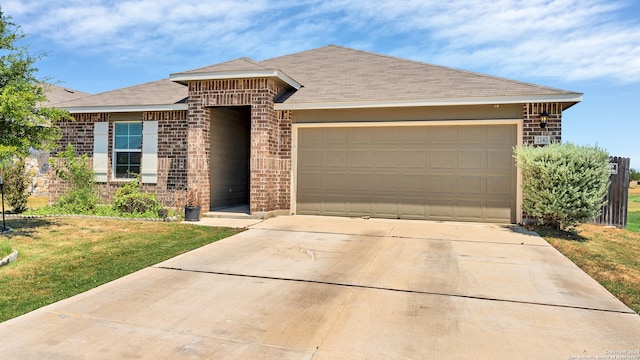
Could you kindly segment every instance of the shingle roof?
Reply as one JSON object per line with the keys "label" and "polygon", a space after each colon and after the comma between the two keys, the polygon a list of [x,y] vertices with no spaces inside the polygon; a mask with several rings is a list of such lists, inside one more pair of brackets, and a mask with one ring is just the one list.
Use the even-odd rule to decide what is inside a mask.
{"label": "shingle roof", "polygon": [[287,104],[376,101],[491,97],[572,94],[572,92],[481,74],[351,49],[332,45],[262,61],[260,65],[281,69],[304,86],[286,100]]}
{"label": "shingle roof", "polygon": [[43,86],[47,100],[38,105],[46,107],[62,102],[64,102],[84,97],[91,94],[80,91],[72,89],[51,84],[44,84]]}
{"label": "shingle roof", "polygon": [[62,103],[56,105],[64,108],[70,108],[100,106],[129,106],[152,105],[165,105],[176,104],[186,101],[188,90],[186,86],[176,83],[168,79],[165,79],[101,93]]}
{"label": "shingle roof", "polygon": [[487,75],[378,54],[332,45],[328,46],[256,62],[248,58],[241,58],[201,68],[175,74],[171,78],[103,93],[60,104],[67,108],[82,107],[165,105],[182,103],[187,96],[187,88],[173,81],[179,78],[202,74],[215,78],[216,74],[224,74],[225,78],[234,73],[238,74],[269,70],[281,72],[303,86],[284,99],[282,106],[303,107],[307,104],[374,103],[413,101],[436,101],[440,99],[502,99],[512,97],[523,102],[542,96],[567,96],[575,104],[582,94],[488,75]]}

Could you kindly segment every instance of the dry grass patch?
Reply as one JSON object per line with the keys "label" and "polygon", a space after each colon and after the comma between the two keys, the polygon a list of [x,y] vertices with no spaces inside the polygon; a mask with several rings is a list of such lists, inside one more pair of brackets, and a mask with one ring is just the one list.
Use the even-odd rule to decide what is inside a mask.
{"label": "dry grass patch", "polygon": [[234,234],[239,230],[195,226],[175,223],[110,220],[90,218],[44,218],[40,219],[12,219],[8,224],[16,232],[0,237],[0,241],[6,242],[20,253],[18,261],[0,269],[0,321],[6,320],[51,303],[69,297],[167,259]]}
{"label": "dry grass patch", "polygon": [[577,234],[569,234],[542,228],[536,229],[548,242],[632,309],[637,313],[640,313],[640,234],[622,229],[611,228],[590,224],[585,224],[578,227]]}

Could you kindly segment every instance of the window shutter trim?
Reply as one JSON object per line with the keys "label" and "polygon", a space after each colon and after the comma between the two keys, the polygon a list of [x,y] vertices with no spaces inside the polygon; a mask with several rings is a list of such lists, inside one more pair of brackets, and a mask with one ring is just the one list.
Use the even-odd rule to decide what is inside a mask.
{"label": "window shutter trim", "polygon": [[141,183],[152,184],[157,184],[158,154],[158,121],[144,121],[142,131],[142,144]]}
{"label": "window shutter trim", "polygon": [[94,181],[101,183],[106,183],[108,180],[108,140],[109,126],[108,122],[96,122],[94,125],[94,138],[93,161]]}

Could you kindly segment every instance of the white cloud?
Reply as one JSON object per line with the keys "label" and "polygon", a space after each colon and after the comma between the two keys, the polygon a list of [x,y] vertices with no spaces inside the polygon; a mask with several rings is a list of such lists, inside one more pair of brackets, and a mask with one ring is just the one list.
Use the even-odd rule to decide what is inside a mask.
{"label": "white cloud", "polygon": [[[44,0],[8,1],[1,6],[26,32],[68,51],[89,52],[113,59],[144,60],[159,54],[181,61],[184,57],[209,58],[214,62],[237,56],[249,56],[261,59],[332,43],[363,47],[367,50],[377,51],[450,66],[476,69],[507,76],[517,76],[522,73],[575,80],[602,78],[628,82],[640,82],[640,23],[633,15],[633,2],[602,0],[455,0],[444,2],[416,0],[330,0],[278,1],[256,0],[131,0],[123,1],[101,0],[70,0],[63,2]],[[211,54],[224,54],[222,59]]]}

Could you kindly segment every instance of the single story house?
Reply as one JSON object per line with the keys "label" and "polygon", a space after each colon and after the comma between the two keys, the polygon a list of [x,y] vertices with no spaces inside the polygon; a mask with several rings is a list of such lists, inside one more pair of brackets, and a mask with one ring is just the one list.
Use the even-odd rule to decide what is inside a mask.
{"label": "single story house", "polygon": [[[199,191],[204,209],[217,209],[246,204],[254,217],[281,214],[314,214],[344,216],[515,223],[522,221],[520,179],[513,157],[513,147],[537,139],[560,141],[562,111],[581,101],[583,94],[331,45],[261,61],[244,58],[172,74],[166,79],[84,97],[56,105],[71,112],[76,121],[60,123],[63,133],[61,147],[71,142],[79,152],[89,154],[103,196],[108,197],[134,174],[140,174],[145,190],[154,192],[167,206],[188,187]],[[64,184],[54,179],[50,195],[57,198]]]}

